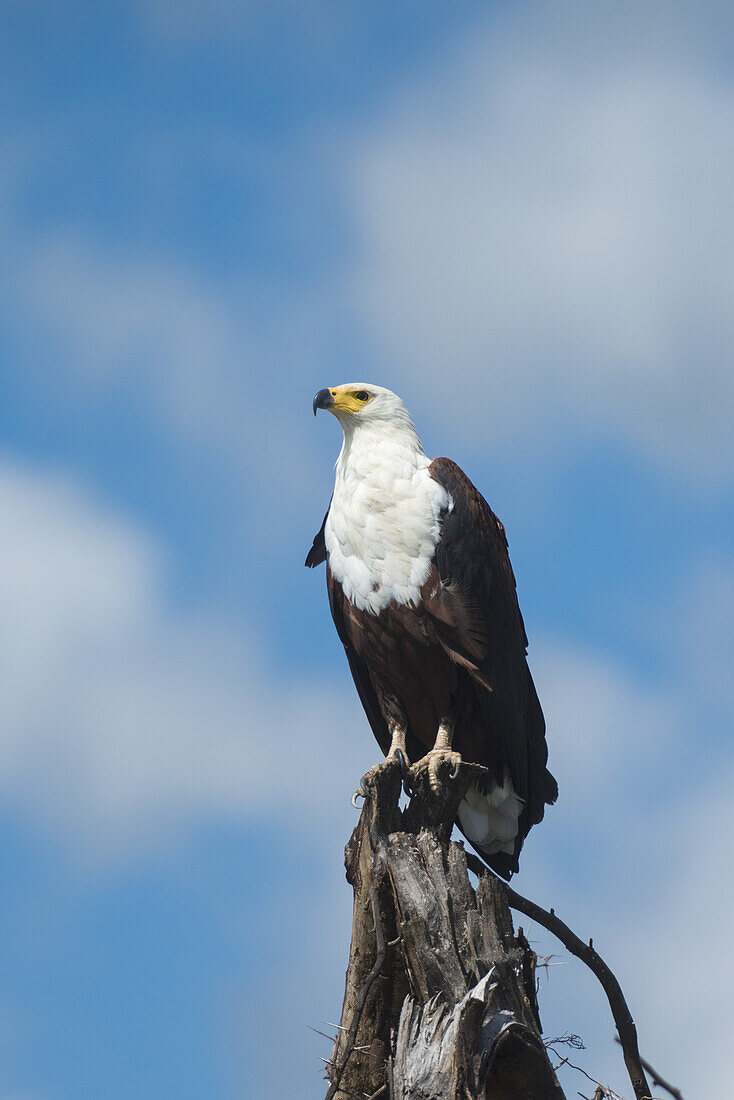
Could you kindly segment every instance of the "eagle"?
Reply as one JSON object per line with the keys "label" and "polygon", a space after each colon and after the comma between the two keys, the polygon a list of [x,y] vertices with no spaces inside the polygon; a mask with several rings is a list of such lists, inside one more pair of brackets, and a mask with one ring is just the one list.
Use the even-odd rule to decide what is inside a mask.
{"label": "eagle", "polygon": [[331,502],[304,564],[312,568],[326,562],[327,589],[331,613],[358,693],[377,742],[388,760],[427,767],[432,788],[438,790],[440,769],[447,765],[455,772],[463,760],[485,766],[489,780],[470,786],[458,809],[457,825],[488,866],[507,880],[518,870],[518,856],[530,828],[542,820],[546,804],[555,803],[559,788],[548,768],[544,718],[526,658],[528,642],[519,606],[504,527],[474,485],[453,460],[427,457],[407,408],[394,392],[373,384],[353,383],[320,390],[313,399],[313,411],[329,410],[344,431]]}

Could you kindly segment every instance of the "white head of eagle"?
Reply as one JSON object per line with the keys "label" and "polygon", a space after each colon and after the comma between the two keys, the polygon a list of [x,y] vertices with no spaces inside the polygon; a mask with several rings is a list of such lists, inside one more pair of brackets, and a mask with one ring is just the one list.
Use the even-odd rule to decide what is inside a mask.
{"label": "white head of eagle", "polygon": [[526,660],[527,640],[519,608],[504,529],[476,488],[452,460],[427,458],[407,408],[394,392],[369,383],[350,383],[318,391],[312,410],[326,409],[340,421],[344,435],[331,503],[305,563],[312,567],[326,561],[330,608],[363,705],[382,751],[395,760],[402,755],[428,768],[431,783],[438,782],[438,764],[447,757],[458,766],[462,759],[485,766],[491,778],[484,789],[470,788],[458,811],[458,825],[488,864],[506,878],[518,869],[518,857],[529,828],[542,819],[545,805],[555,801],[558,786],[548,770],[544,720]]}

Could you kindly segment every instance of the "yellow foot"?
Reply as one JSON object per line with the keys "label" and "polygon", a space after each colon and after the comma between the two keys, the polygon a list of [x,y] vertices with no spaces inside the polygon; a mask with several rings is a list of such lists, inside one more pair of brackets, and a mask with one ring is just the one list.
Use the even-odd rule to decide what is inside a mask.
{"label": "yellow foot", "polygon": [[410,769],[411,773],[411,779],[420,777],[421,773],[427,771],[429,784],[434,794],[440,794],[442,781],[439,777],[439,771],[443,770],[446,778],[452,780],[457,778],[462,759],[459,753],[449,748],[435,748],[430,751]]}
{"label": "yellow foot", "polygon": [[397,749],[390,752],[385,759],[372,767],[362,778],[360,787],[352,795],[351,802],[355,809],[359,809],[358,799],[367,797],[370,788],[378,778],[387,769],[398,767],[404,779],[408,775],[409,765],[407,758],[402,749]]}

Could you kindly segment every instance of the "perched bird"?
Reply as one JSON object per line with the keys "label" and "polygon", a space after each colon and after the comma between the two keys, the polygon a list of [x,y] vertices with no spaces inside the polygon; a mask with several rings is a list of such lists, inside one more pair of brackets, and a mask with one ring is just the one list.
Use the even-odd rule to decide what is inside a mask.
{"label": "perched bird", "polygon": [[489,783],[470,787],[458,810],[458,826],[489,866],[506,879],[518,870],[518,856],[531,826],[543,820],[545,805],[556,801],[558,786],[548,769],[544,718],[526,660],[527,644],[504,528],[476,488],[452,460],[427,458],[409,413],[396,393],[373,384],[353,383],[318,391],[312,407],[333,413],[345,435],[336,466],[335,486],[327,513],[305,561],[310,568],[326,562],[329,603],[357,690],[377,741],[389,760],[404,757],[427,768],[435,789],[442,761],[456,769],[462,760],[487,767]]}

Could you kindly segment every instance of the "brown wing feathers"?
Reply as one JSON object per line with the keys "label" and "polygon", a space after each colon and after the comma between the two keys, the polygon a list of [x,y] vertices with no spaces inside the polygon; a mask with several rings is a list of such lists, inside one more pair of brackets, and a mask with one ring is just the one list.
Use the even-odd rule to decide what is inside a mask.
{"label": "brown wing feathers", "polygon": [[477,698],[485,725],[485,738],[491,743],[475,746],[480,762],[488,749],[509,765],[515,791],[526,801],[521,821],[524,833],[542,818],[545,804],[557,798],[557,784],[546,768],[547,754],[544,720],[526,660],[527,638],[517,599],[515,581],[510,561],[504,528],[482,496],[457,465],[448,459],[440,458],[431,463],[429,471],[451,494],[455,505],[444,521],[435,557],[436,565],[444,583],[458,584],[461,591],[469,592],[485,628],[482,652],[477,661],[480,672],[491,688],[491,692],[477,692]]}

